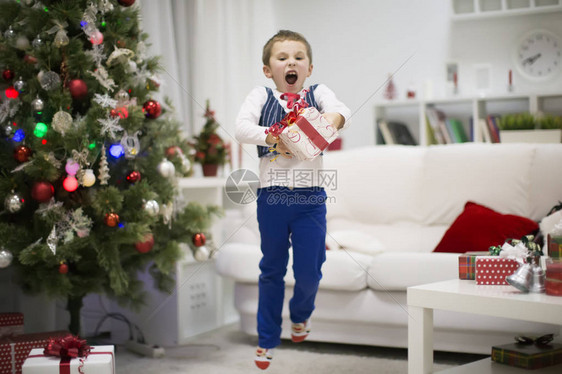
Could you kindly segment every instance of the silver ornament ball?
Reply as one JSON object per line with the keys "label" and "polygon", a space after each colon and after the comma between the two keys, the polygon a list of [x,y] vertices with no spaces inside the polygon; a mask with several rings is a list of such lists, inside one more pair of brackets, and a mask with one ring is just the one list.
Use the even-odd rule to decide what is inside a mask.
{"label": "silver ornament ball", "polygon": [[5,268],[9,266],[12,263],[13,257],[12,253],[10,251],[3,249],[1,249],[0,252],[0,268]]}
{"label": "silver ornament ball", "polygon": [[27,84],[20,76],[16,82],[14,82],[14,89],[15,89],[20,93],[24,92],[26,90]]}
{"label": "silver ornament ball", "polygon": [[57,89],[60,85],[61,82],[60,77],[58,74],[52,71],[42,71],[38,74],[38,78],[41,86],[44,90],[52,90]]}
{"label": "silver ornament ball", "polygon": [[153,217],[157,215],[158,215],[160,208],[159,210],[159,205],[157,201],[155,200],[148,200],[144,205],[144,209],[147,213],[149,215]]}
{"label": "silver ornament ball", "polygon": [[201,262],[205,261],[209,259],[210,253],[208,249],[204,246],[201,246],[197,248],[195,252],[194,257],[197,261]]}
{"label": "silver ornament ball", "polygon": [[11,213],[15,213],[21,210],[21,209],[23,205],[23,199],[18,195],[14,193],[12,193],[5,198],[4,204],[6,209]]}
{"label": "silver ornament ball", "polygon": [[159,172],[163,177],[168,178],[174,177],[175,173],[175,167],[173,163],[165,159],[157,166],[158,173]]}
{"label": "silver ornament ball", "polygon": [[33,48],[39,48],[43,46],[44,44],[44,42],[40,35],[37,35],[33,41],[32,40],[32,44]]}
{"label": "silver ornament ball", "polygon": [[4,36],[7,40],[11,40],[15,38],[16,37],[16,33],[15,32],[10,25],[9,29],[4,32]]}
{"label": "silver ornament ball", "polygon": [[32,101],[31,104],[32,110],[36,112],[40,112],[43,111],[44,107],[44,103],[43,100],[37,97],[37,98]]}

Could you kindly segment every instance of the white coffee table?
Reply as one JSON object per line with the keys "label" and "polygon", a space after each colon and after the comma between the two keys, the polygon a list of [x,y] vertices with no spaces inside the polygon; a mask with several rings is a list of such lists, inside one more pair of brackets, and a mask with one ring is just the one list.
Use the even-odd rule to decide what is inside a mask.
{"label": "white coffee table", "polygon": [[[476,285],[475,281],[455,279],[446,281],[411,287],[407,288],[407,299],[409,319],[408,330],[408,374],[433,373],[433,310],[437,309],[516,319],[562,325],[562,297],[556,297],[543,294],[523,294],[511,286],[488,286]],[[516,373],[519,369],[502,364],[492,363],[490,358],[466,365],[466,369],[457,369],[444,372],[459,373]],[[538,371],[542,373],[562,373],[562,366],[557,366]],[[522,368],[522,372],[529,372]]]}

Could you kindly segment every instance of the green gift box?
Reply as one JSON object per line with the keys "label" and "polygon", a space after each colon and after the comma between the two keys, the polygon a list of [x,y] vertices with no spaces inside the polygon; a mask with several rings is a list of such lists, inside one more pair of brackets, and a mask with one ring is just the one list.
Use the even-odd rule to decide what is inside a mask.
{"label": "green gift box", "polygon": [[546,345],[512,343],[498,346],[492,347],[492,352],[491,359],[496,362],[516,367],[527,369],[534,369],[543,368],[556,365],[562,363],[562,344],[553,343]]}
{"label": "green gift box", "polygon": [[551,236],[549,233],[547,236],[548,254],[550,257],[555,258],[562,258],[562,236]]}

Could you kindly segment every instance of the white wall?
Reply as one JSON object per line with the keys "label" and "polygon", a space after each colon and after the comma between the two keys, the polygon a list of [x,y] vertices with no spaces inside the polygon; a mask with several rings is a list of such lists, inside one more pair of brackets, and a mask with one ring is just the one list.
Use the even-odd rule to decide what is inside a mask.
{"label": "white wall", "polygon": [[[451,22],[451,0],[354,0],[348,1],[338,0],[274,1],[277,28],[287,28],[303,33],[312,45],[315,68],[309,82],[324,82],[354,111],[353,124],[344,135],[344,148],[374,144],[374,123],[373,103],[381,99],[388,73],[396,72],[394,81],[398,90],[400,98],[404,98],[408,86],[414,85],[419,96],[430,90],[434,98],[445,97],[447,90],[445,79],[445,65],[447,61],[456,61],[459,65],[459,95],[475,95],[474,82],[474,64],[491,64],[492,89],[489,93],[506,93],[508,70],[513,69],[514,85],[519,92],[562,89],[562,75],[550,82],[539,84],[527,82],[517,73],[512,63],[511,54],[516,41],[529,30],[536,28],[545,28],[562,37],[562,11],[546,14],[516,16]],[[411,57],[401,69],[402,64]]]}

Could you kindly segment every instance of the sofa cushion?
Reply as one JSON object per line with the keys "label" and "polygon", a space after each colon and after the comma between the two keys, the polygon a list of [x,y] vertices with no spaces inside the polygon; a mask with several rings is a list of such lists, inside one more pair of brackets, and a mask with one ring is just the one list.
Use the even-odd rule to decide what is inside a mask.
{"label": "sofa cushion", "polygon": [[[371,260],[371,256],[349,252],[345,250],[326,251],[326,261],[322,268],[323,277],[319,288],[335,290],[355,291],[367,288],[367,270]],[[216,269],[220,275],[231,278],[238,282],[257,283],[260,275],[259,265],[262,255],[258,245],[238,243],[226,243],[218,252],[216,256]],[[293,260],[291,255],[285,279],[286,285],[294,286],[294,278],[291,265]]]}
{"label": "sofa cushion", "polygon": [[420,222],[421,183],[423,170],[425,147],[397,146],[370,147],[327,153],[324,157],[324,169],[337,171],[336,178],[337,185],[326,189],[327,195],[328,220],[334,217],[345,218],[377,224],[383,224],[399,222]]}
{"label": "sofa cushion", "polygon": [[[461,212],[466,201],[474,201],[504,213],[515,214],[529,218],[534,200],[530,200],[532,183],[545,183],[539,178],[531,183],[531,171],[535,167],[534,158],[536,144],[510,144],[462,143],[428,147],[423,166],[423,180],[416,188],[420,189],[422,200],[423,223],[430,225],[441,224],[450,225]],[[538,191],[543,191],[543,186],[534,188]]]}
{"label": "sofa cushion", "polygon": [[373,255],[377,253],[382,252],[385,248],[381,241],[374,236],[367,232],[359,230],[350,229],[348,230],[342,230],[328,231],[326,237],[326,247],[330,250],[338,250],[342,249],[360,253]]}
{"label": "sofa cushion", "polygon": [[430,253],[440,241],[449,225],[421,225],[409,222],[403,222],[392,224],[371,224],[367,221],[362,221],[339,218],[335,218],[328,221],[328,227],[327,238],[332,232],[343,231],[358,231],[367,233],[381,243],[385,252],[419,252]]}
{"label": "sofa cushion", "polygon": [[446,253],[397,253],[385,252],[373,257],[369,271],[367,280],[368,286],[372,289],[386,291],[405,291],[407,287],[458,278],[458,254]]}
{"label": "sofa cushion", "polygon": [[506,214],[502,214],[491,209],[473,202],[467,202],[462,213],[456,219],[447,231],[433,252],[443,252],[464,253],[470,251],[487,251],[490,246],[500,246],[509,238],[519,239],[525,235],[530,234],[538,229],[538,224],[530,219],[516,215]]}

